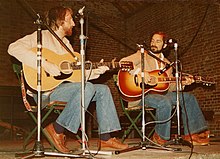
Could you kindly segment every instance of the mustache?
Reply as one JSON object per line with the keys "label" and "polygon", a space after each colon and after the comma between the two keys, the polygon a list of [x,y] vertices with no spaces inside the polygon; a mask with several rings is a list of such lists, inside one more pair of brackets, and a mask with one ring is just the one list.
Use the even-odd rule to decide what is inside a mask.
{"label": "mustache", "polygon": [[157,46],[152,46],[154,45],[150,46],[152,48],[157,48]]}

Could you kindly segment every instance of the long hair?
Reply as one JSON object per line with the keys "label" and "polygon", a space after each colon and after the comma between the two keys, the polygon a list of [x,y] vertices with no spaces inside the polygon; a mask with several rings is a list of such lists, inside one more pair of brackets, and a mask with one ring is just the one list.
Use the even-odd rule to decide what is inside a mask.
{"label": "long hair", "polygon": [[65,19],[65,16],[68,10],[71,14],[72,16],[73,12],[71,8],[62,6],[58,6],[58,7],[51,8],[50,10],[46,12],[45,17],[45,21],[46,23],[51,29],[56,30],[62,25]]}

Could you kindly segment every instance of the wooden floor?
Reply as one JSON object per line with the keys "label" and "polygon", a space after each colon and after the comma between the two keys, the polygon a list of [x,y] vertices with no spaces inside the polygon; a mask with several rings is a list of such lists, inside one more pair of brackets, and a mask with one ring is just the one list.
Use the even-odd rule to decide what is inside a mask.
{"label": "wooden floor", "polygon": [[[129,144],[129,148],[126,152],[107,149],[100,150],[94,158],[118,159],[176,159],[189,159],[187,158],[196,159],[220,159],[220,140],[216,139],[211,139],[210,145],[206,146],[194,146],[193,150],[187,146],[183,146],[179,144],[175,145],[168,145],[168,150],[165,150],[162,146],[161,148],[157,146],[153,147],[148,143],[141,146],[140,143],[142,143],[140,139],[136,138],[137,139],[128,139],[124,141]],[[50,146],[46,140],[40,140],[44,148],[45,156],[40,156],[39,158],[64,158],[66,156],[70,158],[88,158],[93,156],[88,154],[89,150],[93,155],[97,152],[98,147],[97,146],[99,139],[90,139],[88,143],[89,147],[84,151],[82,151],[81,146],[77,140],[71,139],[67,139],[67,147],[73,150],[74,154],[62,154],[52,151],[51,150]],[[14,157],[18,155],[21,156],[20,153],[25,153],[22,149],[23,140],[0,140],[0,158],[7,159],[18,158],[20,157]],[[34,148],[34,143],[36,143],[35,138],[28,147],[30,150]],[[86,154],[77,155],[83,152]],[[193,151],[192,156],[191,155],[191,150]],[[27,156],[26,152],[23,156]],[[147,148],[144,151],[143,148]],[[37,154],[34,155],[34,159]],[[29,152],[34,152],[32,151],[26,151]]]}

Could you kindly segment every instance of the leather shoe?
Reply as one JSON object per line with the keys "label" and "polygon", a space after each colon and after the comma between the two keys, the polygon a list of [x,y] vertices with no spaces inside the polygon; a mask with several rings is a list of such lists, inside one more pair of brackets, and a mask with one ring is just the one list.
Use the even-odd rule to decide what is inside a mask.
{"label": "leather shoe", "polygon": [[167,140],[162,139],[155,131],[152,137],[153,142],[154,142],[160,145],[164,145],[167,141]]}
{"label": "leather shoe", "polygon": [[204,131],[198,134],[199,137],[205,139],[209,138],[210,136],[210,132],[211,131],[207,130],[205,131]]}
{"label": "leather shoe", "polygon": [[109,140],[105,141],[101,140],[101,148],[108,147],[109,148],[120,149],[124,149],[128,148],[128,144],[124,144],[119,141],[115,138],[110,138]]}
{"label": "leather shoe", "polygon": [[[185,134],[184,139],[190,142],[191,144],[192,142],[195,147],[197,145],[201,146],[208,145],[210,141],[209,136],[209,131],[207,132],[205,132],[197,134],[198,133],[194,134],[191,134],[191,138],[190,139],[190,135],[186,135]],[[192,137],[192,141],[191,140]]]}
{"label": "leather shoe", "polygon": [[57,150],[63,153],[69,153],[70,151],[65,145],[65,139],[66,139],[64,134],[62,132],[61,134],[57,134],[54,129],[52,122],[51,124],[50,124],[46,127],[44,129],[45,132],[51,140]]}

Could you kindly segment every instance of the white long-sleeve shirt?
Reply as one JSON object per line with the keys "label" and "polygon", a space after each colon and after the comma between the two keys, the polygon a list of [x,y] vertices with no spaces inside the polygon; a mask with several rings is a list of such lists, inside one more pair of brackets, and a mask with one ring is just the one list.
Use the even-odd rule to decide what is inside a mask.
{"label": "white long-sleeve shirt", "polygon": [[[37,67],[37,59],[36,52],[35,54],[32,50],[33,48],[37,48],[37,32],[35,31],[34,33],[27,35],[20,39],[10,44],[8,48],[8,53],[13,56],[15,57],[24,64],[36,69]],[[61,45],[55,37],[47,30],[42,30],[42,48],[46,48],[52,51],[57,54],[62,55],[68,53],[65,48],[61,46]],[[64,37],[63,40],[64,44],[73,52],[73,49],[68,39]]]}
{"label": "white long-sleeve shirt", "polygon": [[[33,51],[33,48],[37,48],[37,31],[36,31],[31,34],[25,36],[10,44],[8,48],[8,53],[18,59],[23,64],[28,66],[34,69],[37,69],[37,56],[36,52]],[[69,53],[60,43],[48,30],[42,30],[42,50],[46,48],[47,49],[51,51],[55,54],[60,55],[69,54]],[[89,75],[89,80],[98,78],[101,75],[94,71],[93,69],[90,75],[90,70],[86,70],[86,77],[87,79]],[[64,43],[71,51],[75,53],[69,41],[69,40],[65,37],[62,39]],[[49,95],[52,91],[54,89],[44,92],[45,95]],[[43,63],[45,59],[44,60],[44,55],[42,55],[42,62]],[[28,89],[28,94],[32,96],[32,91],[31,93]],[[43,51],[42,51],[42,54],[47,53]],[[52,62],[53,64],[53,61],[49,61]]]}

